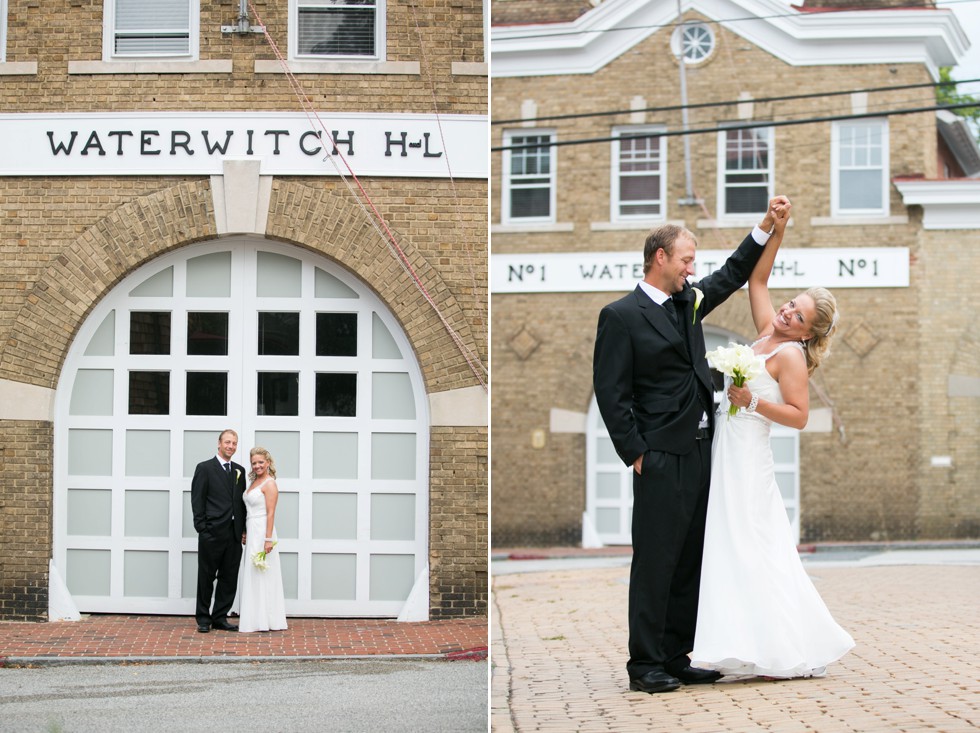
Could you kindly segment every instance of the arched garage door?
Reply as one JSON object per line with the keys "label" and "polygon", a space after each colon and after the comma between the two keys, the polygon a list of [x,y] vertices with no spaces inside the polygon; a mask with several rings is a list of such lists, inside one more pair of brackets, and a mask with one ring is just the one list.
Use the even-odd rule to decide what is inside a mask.
{"label": "arched garage door", "polygon": [[55,428],[54,552],[56,565],[80,611],[193,614],[197,542],[190,511],[190,478],[197,463],[214,455],[219,431],[230,426],[240,434],[238,462],[247,465],[250,446],[268,447],[276,461],[281,492],[277,515],[288,614],[325,616],[397,616],[427,560],[428,415],[420,369],[397,321],[370,288],[337,264],[301,249],[260,239],[239,237],[187,247],[144,265],[121,282],[89,315],[71,346],[57,389]]}

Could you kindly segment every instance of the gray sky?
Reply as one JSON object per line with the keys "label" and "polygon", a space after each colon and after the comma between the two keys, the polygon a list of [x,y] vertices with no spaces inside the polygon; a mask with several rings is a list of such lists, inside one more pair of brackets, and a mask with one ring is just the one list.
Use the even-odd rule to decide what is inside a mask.
{"label": "gray sky", "polygon": [[[953,69],[952,77],[958,80],[963,79],[980,78],[980,0],[940,0],[937,4],[941,7],[949,7],[956,15],[962,28],[969,38],[972,45],[958,66]],[[963,86],[958,87],[959,92],[980,96],[980,82]]]}

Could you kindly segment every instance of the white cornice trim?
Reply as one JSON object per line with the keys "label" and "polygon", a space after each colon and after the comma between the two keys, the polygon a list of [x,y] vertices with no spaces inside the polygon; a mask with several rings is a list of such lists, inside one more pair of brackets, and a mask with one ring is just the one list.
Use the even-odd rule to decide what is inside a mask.
{"label": "white cornice trim", "polygon": [[923,228],[927,230],[970,229],[980,229],[980,180],[951,179],[947,180],[899,180],[893,182],[903,198],[903,203],[907,206],[917,205],[923,207]]}
{"label": "white cornice trim", "polygon": [[[909,9],[786,14],[791,11],[779,0],[681,0],[682,12],[696,11],[793,66],[916,63],[925,65],[937,80],[939,66],[955,65],[971,44],[950,9]],[[608,0],[571,23],[496,27],[491,30],[492,77],[592,74],[677,18],[677,4],[672,0]]]}

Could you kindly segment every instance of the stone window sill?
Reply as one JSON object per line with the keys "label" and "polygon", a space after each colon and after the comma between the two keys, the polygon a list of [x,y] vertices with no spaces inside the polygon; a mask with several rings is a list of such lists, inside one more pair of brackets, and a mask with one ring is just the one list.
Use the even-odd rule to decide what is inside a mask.
{"label": "stone window sill", "polygon": [[234,63],[230,60],[175,61],[69,61],[68,70],[69,75],[130,74],[179,74],[212,73],[232,73]]}
{"label": "stone window sill", "polygon": [[[291,72],[295,74],[376,74],[417,75],[421,73],[420,63],[412,61],[401,62],[377,61],[304,61],[292,60],[287,62]],[[285,73],[279,60],[257,60],[254,66],[254,73],[259,74],[280,74]]]}
{"label": "stone window sill", "polygon": [[21,61],[19,62],[0,62],[0,75],[37,75],[37,61]]}
{"label": "stone window sill", "polygon": [[535,224],[528,223],[516,224],[495,224],[491,226],[491,233],[505,234],[512,233],[564,232],[569,232],[574,231],[574,223],[568,222],[550,222]]}

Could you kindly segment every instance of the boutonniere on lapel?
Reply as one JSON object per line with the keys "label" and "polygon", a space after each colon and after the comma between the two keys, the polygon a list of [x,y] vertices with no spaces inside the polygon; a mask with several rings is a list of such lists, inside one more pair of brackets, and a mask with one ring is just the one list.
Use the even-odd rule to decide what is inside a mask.
{"label": "boutonniere on lapel", "polygon": [[704,296],[702,291],[695,287],[692,289],[694,293],[695,298],[692,319],[692,326],[696,321],[696,314],[699,306]]}
{"label": "boutonniere on lapel", "polygon": [[241,475],[241,471],[239,469],[235,469],[236,483],[237,485],[238,479],[239,481]]}

